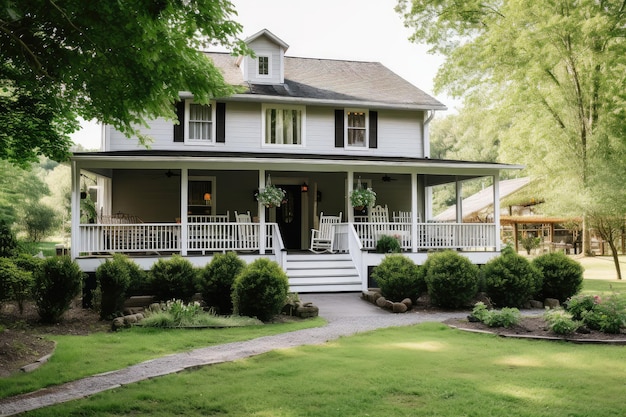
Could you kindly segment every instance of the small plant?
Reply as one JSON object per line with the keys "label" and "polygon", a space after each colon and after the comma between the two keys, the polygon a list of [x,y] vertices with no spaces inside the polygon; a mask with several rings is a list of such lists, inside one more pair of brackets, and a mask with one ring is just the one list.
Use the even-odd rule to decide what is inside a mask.
{"label": "small plant", "polygon": [[583,323],[592,329],[599,330],[602,332],[614,334],[620,333],[622,328],[626,325],[626,298],[613,294],[594,306],[592,310],[583,313]]}
{"label": "small plant", "polygon": [[180,300],[171,300],[166,303],[162,304],[162,310],[150,312],[140,323],[142,327],[171,328],[194,327],[239,327],[263,324],[261,321],[247,317],[220,316],[216,314],[214,310],[204,311],[198,302],[194,302],[186,304]]}
{"label": "small plant", "polygon": [[233,285],[233,291],[232,296],[234,309],[237,314],[252,317],[256,317],[260,320],[267,321],[279,313],[285,304],[289,288],[288,278],[286,274],[277,263],[266,258],[259,258],[247,265],[237,277]]}
{"label": "small plant", "polygon": [[173,299],[179,299],[188,302],[197,291],[197,271],[190,261],[178,255],[174,255],[171,259],[160,259],[154,264],[150,270],[150,287],[157,300],[163,301]]}
{"label": "small plant", "polygon": [[517,308],[504,308],[500,310],[488,310],[485,304],[481,302],[475,304],[472,312],[472,316],[480,321],[490,327],[511,327],[517,324],[521,321],[521,314]]}
{"label": "small plant", "polygon": [[396,237],[387,235],[382,235],[376,244],[376,253],[397,253],[401,252],[401,248],[399,240]]}
{"label": "small plant", "polygon": [[537,248],[539,247],[541,243],[541,239],[538,237],[529,236],[525,236],[520,239],[520,243],[522,247],[526,250],[528,255],[530,255],[532,250]]}
{"label": "small plant", "polygon": [[211,262],[202,269],[199,274],[201,291],[204,302],[208,305],[216,308],[218,313],[224,315],[231,314],[233,309],[231,294],[232,294],[232,287],[236,277],[245,268],[245,262],[239,258],[235,252],[229,252],[224,254],[215,254]]}
{"label": "small plant", "polygon": [[478,286],[478,267],[470,262],[469,259],[453,251],[448,250],[446,251],[430,254],[422,267],[419,268],[420,274],[427,286],[428,293],[432,302],[437,306],[449,308],[458,308],[467,305],[476,294]]}
{"label": "small plant", "polygon": [[416,300],[422,292],[426,291],[426,286],[418,271],[417,265],[409,258],[403,255],[397,254],[392,254],[385,257],[378,266],[375,267],[372,273],[372,277],[376,280],[383,296],[390,300],[399,302],[406,298]]}
{"label": "small plant", "polygon": [[33,297],[38,309],[39,316],[43,322],[50,323],[54,323],[59,321],[64,313],[69,309],[71,302],[80,292],[84,274],[80,269],[80,267],[67,256],[60,256],[47,258],[43,261],[41,267],[36,270],[34,274]]}
{"label": "small plant", "polygon": [[546,310],[543,316],[547,323],[550,330],[556,334],[563,335],[567,335],[573,333],[581,326],[581,322],[574,320],[572,314],[560,308],[558,309]]}
{"label": "small plant", "polygon": [[482,268],[484,289],[490,299],[497,305],[503,307],[520,307],[532,297],[541,286],[542,278],[541,272],[536,268],[525,258],[512,252],[506,252],[500,256],[491,260]]}
{"label": "small plant", "polygon": [[572,315],[574,320],[582,320],[584,315],[588,312],[593,310],[595,306],[601,302],[601,298],[596,295],[580,295],[569,298],[564,304],[565,310]]}
{"label": "small plant", "polygon": [[538,290],[542,298],[552,298],[557,299],[562,303],[570,297],[578,293],[582,287],[583,279],[583,268],[579,263],[560,252],[548,253],[533,259],[532,264],[540,270],[543,276],[542,287]]}

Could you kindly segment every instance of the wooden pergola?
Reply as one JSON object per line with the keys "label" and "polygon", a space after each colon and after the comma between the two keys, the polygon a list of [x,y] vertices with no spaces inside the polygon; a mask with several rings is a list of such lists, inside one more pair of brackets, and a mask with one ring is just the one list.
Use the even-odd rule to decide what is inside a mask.
{"label": "wooden pergola", "polygon": [[513,226],[513,237],[515,250],[518,251],[519,247],[518,237],[519,225],[524,224],[532,224],[536,225],[538,224],[548,228],[548,239],[550,244],[554,246],[561,244],[557,242],[554,242],[555,230],[555,224],[576,223],[581,223],[581,218],[552,217],[536,215],[528,216],[510,216],[502,215],[500,218],[500,226]]}

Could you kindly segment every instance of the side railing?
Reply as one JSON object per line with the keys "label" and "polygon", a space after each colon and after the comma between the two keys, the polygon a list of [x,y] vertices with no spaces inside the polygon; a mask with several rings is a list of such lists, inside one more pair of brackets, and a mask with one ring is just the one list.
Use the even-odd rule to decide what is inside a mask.
{"label": "side railing", "polygon": [[[492,223],[417,223],[417,250],[440,249],[458,249],[468,251],[477,251],[494,250],[496,246],[496,225]],[[411,240],[413,227],[411,223],[388,222],[365,222],[363,223],[354,223],[354,228],[364,249],[373,251],[376,247],[376,242],[384,235],[395,237],[400,243],[402,249],[409,252],[412,248]]]}
{"label": "side railing", "polygon": [[272,251],[275,256],[275,261],[281,266],[283,270],[287,270],[286,259],[286,253],[284,243],[277,223],[270,223],[266,225],[267,230],[266,234],[267,238],[266,248]]}
{"label": "side railing", "polygon": [[[173,223],[138,223],[134,224],[80,224],[79,229],[79,252],[85,254],[109,253],[168,252],[181,252],[184,242],[181,241],[181,224]],[[260,247],[260,223],[194,223],[187,225],[187,248],[188,252],[258,251]],[[280,252],[279,248],[284,248],[277,225],[273,223],[266,223],[265,244],[266,250],[276,253]]]}

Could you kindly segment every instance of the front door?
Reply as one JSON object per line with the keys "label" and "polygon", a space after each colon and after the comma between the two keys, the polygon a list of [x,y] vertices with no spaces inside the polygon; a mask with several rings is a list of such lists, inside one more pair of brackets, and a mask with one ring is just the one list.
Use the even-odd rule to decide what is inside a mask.
{"label": "front door", "polygon": [[300,185],[280,185],[279,187],[286,191],[285,201],[281,206],[276,208],[276,221],[279,227],[283,240],[286,249],[301,249],[301,209],[302,199]]}

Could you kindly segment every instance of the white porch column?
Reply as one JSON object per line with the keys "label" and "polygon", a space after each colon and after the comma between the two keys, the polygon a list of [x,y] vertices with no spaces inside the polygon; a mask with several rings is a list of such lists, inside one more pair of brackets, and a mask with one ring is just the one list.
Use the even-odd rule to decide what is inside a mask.
{"label": "white porch column", "polygon": [[499,180],[499,171],[493,177],[493,206],[494,210],[495,240],[496,247],[495,248],[498,253],[501,249],[500,222],[500,203]]}
{"label": "white porch column", "polygon": [[462,191],[462,181],[459,181],[458,177],[455,177],[456,204],[456,221],[457,223],[461,223],[463,222]]}
{"label": "white porch column", "polygon": [[345,199],[346,202],[345,205],[347,215],[346,217],[349,223],[354,223],[354,211],[351,205],[349,197],[354,188],[354,171],[350,170],[351,171],[347,171],[347,187]]}
{"label": "white porch column", "polygon": [[74,160],[71,163],[71,238],[70,242],[71,248],[71,258],[75,259],[79,256],[80,250],[79,244],[80,240],[80,167]]}
{"label": "white porch column", "polygon": [[[260,230],[259,235],[260,242],[259,243],[259,252],[261,255],[265,254],[266,231],[265,224],[266,226],[265,207],[259,202],[257,202],[258,207],[257,209],[259,217]],[[266,185],[265,180],[265,169],[259,169],[259,190],[263,189]]]}
{"label": "white porch column", "polygon": [[187,215],[188,207],[188,168],[181,168],[181,199],[180,197],[181,204],[180,208],[181,230],[181,255],[186,257],[188,250],[188,213]]}
{"label": "white porch column", "polygon": [[411,252],[417,252],[418,250],[417,246],[418,240],[418,227],[417,223],[418,213],[418,195],[417,191],[418,185],[417,173],[411,173],[411,222],[412,226],[411,231]]}

